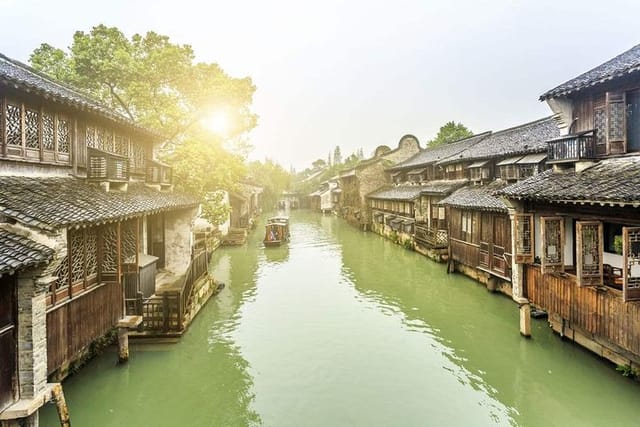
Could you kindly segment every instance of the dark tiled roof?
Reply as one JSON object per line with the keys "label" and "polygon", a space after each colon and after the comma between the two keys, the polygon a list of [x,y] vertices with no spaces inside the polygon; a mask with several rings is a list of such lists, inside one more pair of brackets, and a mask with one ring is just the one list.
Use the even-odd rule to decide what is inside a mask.
{"label": "dark tiled roof", "polygon": [[552,116],[543,119],[497,132],[493,133],[476,144],[452,156],[438,162],[443,165],[463,161],[471,161],[475,160],[495,157],[510,156],[520,154],[526,154],[547,151],[547,146],[546,141],[559,137],[560,133],[556,123]]}
{"label": "dark tiled roof", "polygon": [[446,195],[465,184],[468,180],[441,180],[439,181],[432,181],[425,184],[401,185],[393,187],[388,187],[371,193],[366,196],[369,198],[383,199],[390,200],[414,200],[422,194],[435,195]]}
{"label": "dark tiled roof", "polygon": [[497,191],[503,188],[506,184],[501,181],[495,181],[489,184],[481,186],[470,186],[461,188],[440,202],[441,205],[448,205],[453,207],[491,211],[503,212],[507,212],[507,207],[500,198],[495,195]]}
{"label": "dark tiled roof", "polygon": [[117,122],[135,128],[139,131],[156,138],[161,137],[157,133],[139,126],[132,120],[120,114],[77,90],[59,82],[32,68],[27,65],[0,54],[0,83],[4,83],[17,88],[34,92],[62,103],[84,111],[88,111]]}
{"label": "dark tiled roof", "polygon": [[484,132],[486,133],[479,134],[454,142],[437,146],[437,147],[424,149],[408,159],[393,166],[390,170],[397,170],[413,168],[420,166],[425,166],[436,162],[457,154],[463,150],[474,145],[491,134],[491,132]]}
{"label": "dark tiled roof", "polygon": [[27,238],[10,232],[4,229],[0,228],[0,275],[7,273],[12,273],[17,270],[33,266],[50,261],[54,253],[53,249],[33,241]]}
{"label": "dark tiled roof", "polygon": [[421,193],[421,186],[415,185],[408,185],[404,186],[398,186],[384,189],[376,191],[366,196],[370,198],[388,200],[413,200],[417,198]]}
{"label": "dark tiled roof", "polygon": [[540,96],[540,100],[564,96],[577,91],[629,74],[636,72],[640,69],[640,45],[636,45],[627,51],[604,63],[546,92]]}
{"label": "dark tiled roof", "polygon": [[462,180],[445,180],[431,181],[421,186],[421,194],[436,195],[445,195],[449,194],[464,185],[468,182],[465,178]]}
{"label": "dark tiled roof", "polygon": [[534,176],[506,188],[499,193],[511,198],[550,201],[584,201],[640,204],[640,155],[629,156],[605,159],[593,166],[580,172],[573,171],[569,172],[554,173],[550,170]]}
{"label": "dark tiled roof", "polygon": [[64,226],[108,222],[149,213],[196,206],[198,201],[187,195],[175,192],[160,192],[141,183],[129,183],[127,192],[112,191],[107,193],[97,187],[80,179],[69,177],[51,177],[45,178],[14,176],[0,176],[0,213],[27,225],[47,230],[51,230]]}

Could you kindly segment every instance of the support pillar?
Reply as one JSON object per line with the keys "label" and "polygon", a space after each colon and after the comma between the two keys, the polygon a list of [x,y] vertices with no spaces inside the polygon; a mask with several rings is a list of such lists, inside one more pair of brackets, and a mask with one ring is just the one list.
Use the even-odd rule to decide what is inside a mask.
{"label": "support pillar", "polygon": [[127,362],[129,358],[129,345],[128,334],[129,330],[136,329],[142,324],[143,318],[142,316],[126,316],[119,320],[117,325],[118,331],[118,363],[122,364]]}
{"label": "support pillar", "polygon": [[520,334],[525,337],[531,337],[531,307],[529,303],[520,304]]}
{"label": "support pillar", "polygon": [[496,292],[498,286],[498,280],[496,277],[492,276],[490,276],[487,281],[487,285],[486,286],[488,291],[494,293],[492,292]]}
{"label": "support pillar", "polygon": [[52,390],[52,397],[55,403],[61,427],[71,427],[70,417],[66,401],[61,384],[56,384]]}
{"label": "support pillar", "polygon": [[128,332],[128,328],[124,327],[118,327],[118,363],[126,363],[129,358],[129,353]]}

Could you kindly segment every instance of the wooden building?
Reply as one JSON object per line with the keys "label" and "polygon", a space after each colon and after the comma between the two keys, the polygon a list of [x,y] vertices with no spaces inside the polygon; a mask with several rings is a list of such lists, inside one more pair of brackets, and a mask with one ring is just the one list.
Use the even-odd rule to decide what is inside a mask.
{"label": "wooden building", "polygon": [[444,207],[437,205],[441,200],[468,182],[465,174],[458,177],[453,174],[445,175],[445,169],[437,164],[441,160],[452,157],[490,135],[490,131],[436,147],[429,147],[388,169],[394,184],[398,187],[398,191],[385,188],[370,194],[368,197],[372,212],[373,229],[381,234],[388,235],[389,229],[375,224],[381,224],[384,219],[390,215],[400,215],[393,208],[393,204],[389,205],[389,201],[406,204],[410,203],[415,205],[412,232],[410,236],[403,236],[403,241],[410,237],[413,242],[415,249],[429,257],[439,261],[445,257],[448,245],[448,225]]}
{"label": "wooden building", "polygon": [[463,176],[469,180],[469,184],[440,201],[439,205],[447,209],[449,243],[449,266],[451,271],[458,270],[483,282],[490,288],[511,295],[511,268],[513,252],[511,243],[511,223],[507,206],[495,193],[511,183],[542,172],[546,155],[546,140],[560,135],[553,118],[546,118],[540,120],[493,133],[455,155],[437,162],[454,178]]}
{"label": "wooden building", "polygon": [[412,135],[405,135],[400,140],[396,149],[392,149],[386,146],[380,146],[376,149],[373,157],[359,162],[354,168],[339,173],[339,186],[341,190],[339,204],[339,214],[349,222],[360,228],[369,228],[371,221],[371,213],[366,201],[366,196],[386,184],[390,183],[390,178],[386,170],[397,163],[407,159],[418,152],[420,148],[418,139]]}
{"label": "wooden building", "polygon": [[[85,354],[91,343],[112,330],[125,315],[145,315],[145,327],[153,327],[151,319],[164,306],[178,326],[188,305],[192,283],[206,272],[206,257],[192,251],[191,225],[198,209],[199,201],[173,191],[170,167],[153,159],[154,145],[162,141],[160,136],[139,126],[82,94],[43,75],[23,64],[0,55],[0,224],[0,264],[2,300],[0,305],[2,366],[11,376],[1,375],[0,420],[25,413],[15,410],[31,401],[29,408],[37,410],[33,403],[46,392],[47,375],[64,376],[69,364]],[[156,276],[158,272],[186,278],[175,291],[151,307],[147,305],[156,291]],[[6,391],[11,377],[12,396]],[[28,415],[31,423],[37,415],[37,411]]]}
{"label": "wooden building", "polygon": [[552,169],[502,190],[501,194],[509,198],[514,219],[514,297],[525,306],[528,301],[549,312],[551,326],[561,335],[616,363],[637,371],[640,367],[640,226],[640,75],[640,45],[543,94],[540,100],[546,100],[556,114],[563,137],[547,138],[548,154],[547,162]]}

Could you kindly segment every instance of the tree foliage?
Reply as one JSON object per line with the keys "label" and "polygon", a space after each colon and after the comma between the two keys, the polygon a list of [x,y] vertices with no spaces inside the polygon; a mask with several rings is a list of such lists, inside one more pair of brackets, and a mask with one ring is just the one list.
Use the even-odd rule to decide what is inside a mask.
{"label": "tree foliage", "polygon": [[[226,214],[227,208],[221,206],[216,190],[224,189],[232,190],[246,173],[244,161],[247,146],[244,135],[257,124],[257,117],[250,109],[255,88],[250,78],[234,78],[225,73],[217,64],[197,62],[191,46],[172,43],[168,37],[154,32],[148,32],[144,35],[136,34],[129,39],[118,28],[99,25],[86,32],[77,30],[69,50],[63,50],[44,43],[31,54],[30,61],[33,67],[81,90],[108,106],[142,125],[155,130],[167,138],[162,158],[173,166],[174,182],[180,189],[187,191],[203,201],[203,212],[208,219],[217,224]],[[224,140],[206,129],[201,121],[214,112],[224,113],[231,125]],[[228,150],[229,145],[236,147],[234,154]]]}
{"label": "tree foliage", "polygon": [[283,191],[290,189],[292,176],[289,172],[285,170],[282,166],[272,160],[267,158],[264,162],[260,162],[256,161],[249,163],[248,167],[250,179],[255,182],[263,188],[262,198],[264,206],[269,207],[275,206],[278,200],[281,198]]}
{"label": "tree foliage", "polygon": [[438,133],[434,139],[430,140],[427,144],[428,147],[435,147],[444,144],[450,143],[469,136],[473,135],[472,131],[465,126],[461,123],[457,123],[453,121],[450,121],[441,126]]}
{"label": "tree foliage", "polygon": [[167,36],[148,31],[145,35],[135,34],[129,39],[118,28],[98,25],[89,32],[78,31],[74,34],[72,44],[67,52],[45,43],[36,49],[29,58],[33,67],[86,92],[112,108],[145,126],[158,130],[170,139],[180,139],[199,126],[199,122],[208,112],[223,111],[232,118],[233,125],[229,133],[230,138],[237,138],[257,124],[257,117],[249,110],[255,88],[250,78],[231,78],[216,63],[197,63],[191,46],[172,43]]}

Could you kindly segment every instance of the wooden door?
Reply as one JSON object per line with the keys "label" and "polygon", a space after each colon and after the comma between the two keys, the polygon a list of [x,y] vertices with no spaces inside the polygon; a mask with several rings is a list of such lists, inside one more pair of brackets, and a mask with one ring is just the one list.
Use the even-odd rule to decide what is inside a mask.
{"label": "wooden door", "polygon": [[17,317],[16,282],[12,276],[4,276],[0,278],[0,412],[15,401],[15,388],[17,376],[16,367],[17,360],[16,355],[17,344],[16,339]]}

